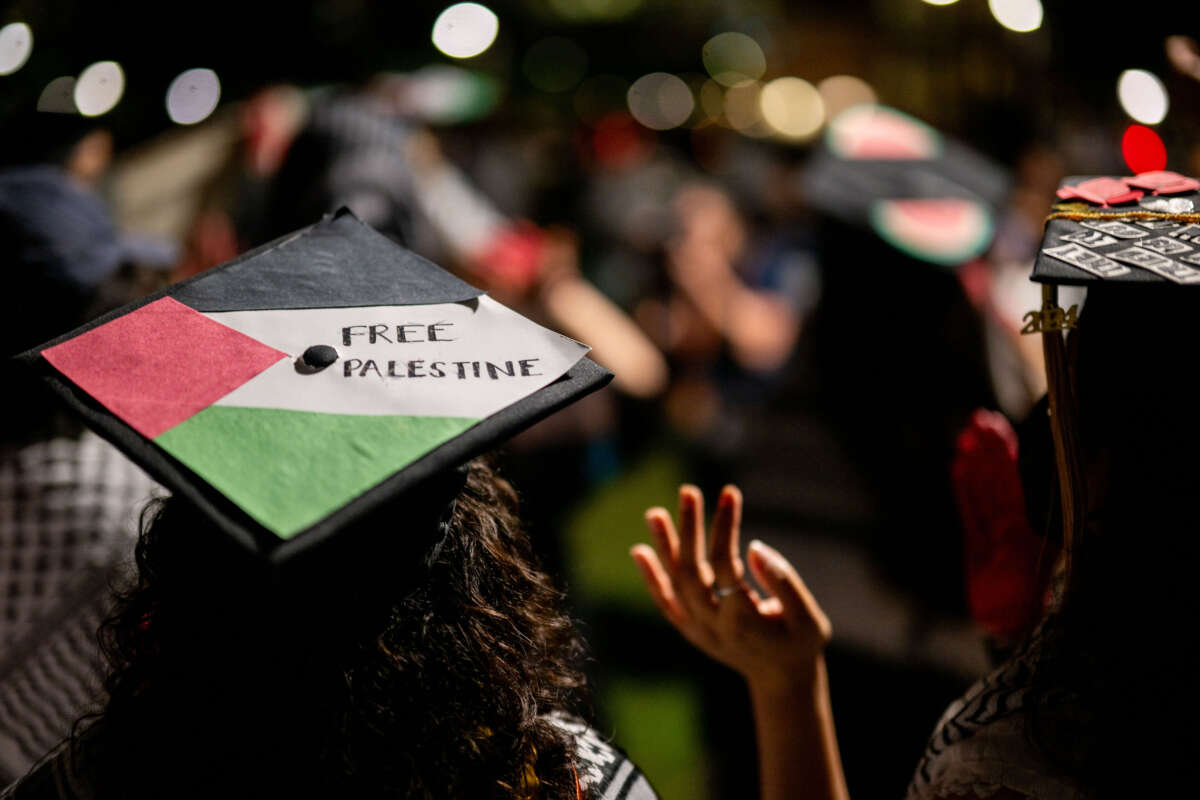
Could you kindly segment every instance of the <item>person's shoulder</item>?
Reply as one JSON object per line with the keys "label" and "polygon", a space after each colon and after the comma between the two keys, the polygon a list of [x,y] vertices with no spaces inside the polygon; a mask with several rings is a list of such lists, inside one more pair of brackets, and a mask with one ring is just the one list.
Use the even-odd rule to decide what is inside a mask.
{"label": "person's shoulder", "polygon": [[581,789],[588,800],[658,800],[658,796],[647,779],[622,750],[606,740],[594,729],[580,719],[556,712],[546,717],[549,721],[573,737],[577,756],[576,767]]}
{"label": "person's shoulder", "polygon": [[1083,800],[1091,795],[1076,781],[1049,762],[1032,744],[1025,730],[1026,712],[1031,702],[1036,702],[1033,692],[1034,666],[1044,643],[1039,635],[1035,635],[1017,652],[950,705],[931,736],[908,789],[906,800],[973,800],[977,798]]}
{"label": "person's shoulder", "polygon": [[74,772],[69,743],[65,742],[41,759],[26,775],[0,791],[0,800],[92,800],[92,793],[81,785]]}

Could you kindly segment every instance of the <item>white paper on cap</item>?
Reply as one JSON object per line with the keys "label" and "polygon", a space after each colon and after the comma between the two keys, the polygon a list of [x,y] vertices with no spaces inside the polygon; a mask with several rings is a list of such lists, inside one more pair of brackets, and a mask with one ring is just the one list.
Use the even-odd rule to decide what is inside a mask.
{"label": "white paper on cap", "polygon": [[[438,416],[484,418],[512,404],[556,380],[587,354],[590,348],[532,322],[486,296],[479,297],[477,306],[457,303],[411,306],[262,310],[205,313],[208,318],[291,355],[292,359],[280,361],[220,399],[216,405],[280,409],[345,414]],[[293,361],[312,345],[330,345],[338,351],[339,360],[316,374],[300,374]],[[405,326],[405,342],[397,342],[396,326]],[[376,342],[370,343],[370,328],[375,325]],[[351,345],[344,344],[345,329],[349,329]]]}

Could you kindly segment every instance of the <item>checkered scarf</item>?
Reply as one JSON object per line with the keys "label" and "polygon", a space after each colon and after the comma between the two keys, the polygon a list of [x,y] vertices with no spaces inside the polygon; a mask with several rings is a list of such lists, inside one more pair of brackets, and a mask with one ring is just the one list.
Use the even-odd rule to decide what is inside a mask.
{"label": "checkered scarf", "polygon": [[74,721],[96,703],[103,671],[95,633],[109,609],[110,585],[126,575],[137,533],[137,514],[158,486],[108,443],[88,431],[76,439],[58,438],[0,451],[0,623],[0,786],[22,776],[39,758],[68,735]]}

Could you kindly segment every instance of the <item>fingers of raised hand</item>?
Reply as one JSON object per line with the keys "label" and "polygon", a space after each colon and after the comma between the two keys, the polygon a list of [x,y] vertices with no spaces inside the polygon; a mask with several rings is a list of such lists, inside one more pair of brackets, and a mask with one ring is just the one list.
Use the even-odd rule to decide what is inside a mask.
{"label": "fingers of raised hand", "polygon": [[719,643],[715,640],[709,627],[694,616],[676,592],[669,569],[664,567],[658,554],[647,545],[635,545],[629,553],[640,569],[649,592],[655,604],[666,619],[690,642],[713,657],[720,659],[722,655]]}
{"label": "fingers of raised hand", "polygon": [[740,583],[744,574],[744,567],[738,552],[738,543],[742,506],[742,495],[735,486],[726,486],[719,496],[712,529],[709,556],[717,586],[734,586]]}
{"label": "fingers of raised hand", "polygon": [[679,558],[673,576],[679,594],[690,612],[699,619],[704,619],[714,610],[711,589],[713,582],[712,566],[708,563],[704,522],[703,495],[696,486],[685,485],[680,487],[679,500]]}
{"label": "fingers of raised hand", "polygon": [[686,484],[680,487],[679,494],[680,548],[681,560],[699,565],[705,561],[704,501],[702,493],[698,487]]}
{"label": "fingers of raised hand", "polygon": [[669,512],[660,506],[646,510],[645,519],[662,562],[673,573],[678,567],[680,556],[680,547],[679,538]]}
{"label": "fingers of raised hand", "polygon": [[711,611],[711,601],[706,588],[711,582],[711,576],[700,572],[701,567],[710,571],[708,564],[698,565],[693,558],[684,555],[681,538],[668,511],[660,506],[646,511],[645,519],[658,552],[654,563],[658,565],[671,588],[674,605],[681,615],[694,623],[707,618]]}
{"label": "fingers of raised hand", "polygon": [[743,500],[740,490],[730,484],[724,488],[719,496],[713,523],[710,545],[710,560],[714,575],[714,587],[719,603],[718,610],[721,618],[731,625],[749,625],[749,618],[756,614],[759,598],[744,580],[745,568],[739,553],[740,526]]}
{"label": "fingers of raised hand", "polygon": [[[750,568],[755,577],[778,603],[780,617],[788,629],[796,633],[815,633],[820,641],[816,644],[823,645],[829,641],[833,630],[828,619],[792,565],[776,550],[757,540],[750,544],[748,555]],[[759,604],[760,612],[765,611],[764,605],[772,605],[769,599]]]}
{"label": "fingers of raised hand", "polygon": [[638,544],[634,546],[629,553],[640,569],[650,595],[655,604],[663,615],[677,628],[684,631],[688,624],[688,620],[677,599],[668,572],[663,566],[657,553],[647,545]]}

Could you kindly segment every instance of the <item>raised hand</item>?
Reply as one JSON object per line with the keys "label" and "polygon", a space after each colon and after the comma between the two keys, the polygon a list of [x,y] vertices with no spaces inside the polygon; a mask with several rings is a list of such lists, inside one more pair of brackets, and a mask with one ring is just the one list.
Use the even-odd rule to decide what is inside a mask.
{"label": "raised hand", "polygon": [[831,625],[790,563],[780,553],[758,541],[750,542],[747,558],[751,573],[769,596],[763,597],[747,583],[738,545],[743,498],[737,487],[726,486],[720,494],[710,536],[705,536],[703,496],[695,486],[680,487],[678,530],[667,509],[649,508],[645,517],[657,549],[641,544],[632,548],[631,555],[641,569],[651,596],[665,617],[693,644],[711,657],[741,673],[747,682],[754,712],[762,800],[792,800],[802,797],[818,800],[847,800],[848,795],[836,740],[823,653],[831,634]]}
{"label": "raised hand", "polygon": [[656,548],[639,543],[630,553],[640,568],[649,591],[660,611],[685,638],[712,658],[740,672],[752,686],[774,687],[794,684],[812,674],[831,635],[830,623],[790,563],[773,548],[754,540],[746,553],[752,575],[770,596],[763,597],[747,583],[738,544],[743,501],[739,489],[727,485],[719,496],[710,537],[705,534],[703,493],[692,485],[680,487],[678,529],[666,508],[651,508],[644,515]]}

